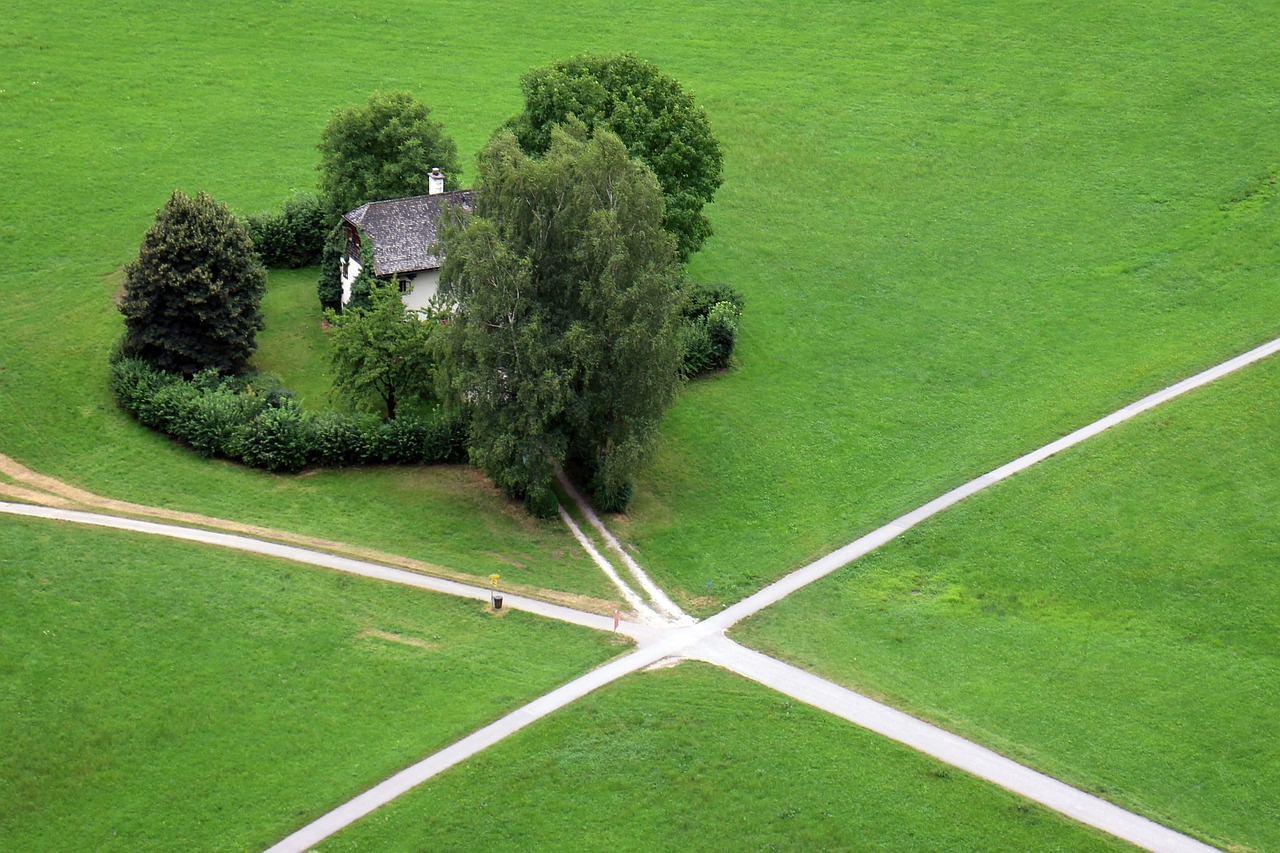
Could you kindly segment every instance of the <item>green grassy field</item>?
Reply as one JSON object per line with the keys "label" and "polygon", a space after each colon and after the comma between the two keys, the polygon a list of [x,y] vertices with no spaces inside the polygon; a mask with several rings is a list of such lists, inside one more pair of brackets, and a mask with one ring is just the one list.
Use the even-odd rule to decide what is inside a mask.
{"label": "green grassy field", "polygon": [[507,850],[678,851],[1014,850],[1069,851],[1133,849],[963,774],[710,666],[686,663],[677,668],[634,675],[599,691],[381,809],[316,849],[320,850],[437,851]]}
{"label": "green grassy field", "polygon": [[[116,4],[16,4],[0,22],[0,201],[10,213],[0,222],[0,451],[33,468],[112,497],[237,519],[393,551],[483,576],[496,571],[517,582],[607,597],[609,588],[559,524],[532,522],[467,468],[379,469],[272,476],[198,458],[118,412],[106,388],[105,359],[121,325],[111,299],[155,212],[173,188],[208,191],[245,214],[275,206],[292,189],[314,186],[315,141],[330,110],[381,89],[408,88],[434,107],[468,162],[494,127],[517,110],[520,73],[579,51],[633,50],[680,79],[705,107],[725,149],[725,184],[709,213],[717,232],[691,267],[695,278],[730,282],[748,297],[735,368],[688,386],[670,415],[631,514],[613,520],[658,582],[703,614],[964,481],[1159,387],[1280,333],[1279,128],[1280,55],[1272,4],[928,2],[911,5],[783,2],[497,4],[491,2],[206,4],[133,0]],[[935,641],[916,636],[911,608],[878,627],[887,694],[974,731],[1216,837],[1247,840],[1276,819],[1274,800],[1220,778],[1172,793],[1169,767],[1213,768],[1224,751],[1245,765],[1269,754],[1255,743],[1277,725],[1264,702],[1247,703],[1221,724],[1222,749],[1153,706],[1195,704],[1158,686],[1178,672],[1220,667],[1224,696],[1274,672],[1274,646],[1233,628],[1274,596],[1265,574],[1222,566],[1185,595],[1115,597],[1114,576],[1064,562],[1079,578],[1079,612],[1018,631],[998,620],[1011,595],[1039,602],[1036,582],[997,572],[982,589],[992,625],[949,628]],[[289,376],[312,407],[325,386],[306,272],[275,275],[267,307],[280,326],[264,334],[263,366]],[[1176,494],[1117,482],[1111,504],[1131,514],[1185,512],[1219,472],[1206,464]],[[843,610],[810,606],[812,627],[791,619],[769,636],[801,656],[847,627]],[[904,597],[894,566],[948,561],[953,543],[903,542],[885,559],[886,585]],[[974,518],[968,548],[1000,558],[1013,504]],[[1017,703],[1042,707],[1057,688],[1063,731],[1014,720]],[[1085,649],[1055,674],[1035,676],[1033,649],[1074,647]],[[1142,733],[1136,757],[1092,741],[1109,726]],[[1232,483],[1269,498],[1275,473],[1245,466]],[[1227,714],[1212,673],[1187,688],[1213,714]],[[1198,638],[1180,646],[1141,621],[1160,612]],[[1063,508],[1062,537],[1089,540],[1097,520]],[[945,679],[921,668],[945,651],[969,662]],[[1096,697],[1115,693],[1140,703],[1142,713],[1097,710]],[[1133,654],[1156,687],[1144,692],[1119,666]],[[1270,657],[1223,651],[1255,640]],[[923,593],[908,605],[953,606]]]}
{"label": "green grassy field", "polygon": [[5,517],[0,529],[0,743],[0,850],[260,850],[328,809],[483,724],[624,649],[610,637],[518,613],[489,616],[482,605],[249,556],[135,535]]}
{"label": "green grassy field", "polygon": [[[726,150],[726,183],[710,213],[718,233],[693,265],[697,278],[729,280],[749,297],[736,370],[690,387],[664,427],[659,455],[626,526],[651,571],[679,591],[730,599],[975,474],[1167,382],[1277,333],[1276,248],[1277,88],[1280,70],[1269,5],[928,3],[908,8],[830,3],[630,7],[626,4],[502,5],[460,1],[440,4],[159,4],[59,7],[21,3],[0,26],[7,72],[0,96],[0,201],[18,214],[0,224],[0,431],[6,451],[31,466],[114,495],[388,545],[411,538],[408,527],[382,534],[405,509],[389,497],[369,503],[383,476],[354,474],[323,485],[256,475],[197,460],[138,429],[113,408],[104,388],[103,359],[118,329],[110,274],[133,255],[154,212],[174,186],[209,191],[245,213],[274,205],[291,189],[314,185],[315,140],[329,110],[381,88],[408,87],[434,106],[468,161],[488,133],[517,108],[519,73],[580,50],[634,50],[681,79],[705,106]],[[452,564],[466,555],[430,541],[415,552]],[[489,525],[505,526],[503,504],[475,506]],[[524,531],[507,525],[505,549]]]}
{"label": "green grassy field", "polygon": [[1280,710],[1274,695],[1280,676],[1280,594],[1274,571],[1280,560],[1280,454],[1275,443],[1280,414],[1271,391],[1280,380],[1280,365],[1273,360],[1169,404],[969,500],[750,621],[739,631],[741,640],[927,716],[950,728],[1160,820],[1236,850],[1280,850]]}

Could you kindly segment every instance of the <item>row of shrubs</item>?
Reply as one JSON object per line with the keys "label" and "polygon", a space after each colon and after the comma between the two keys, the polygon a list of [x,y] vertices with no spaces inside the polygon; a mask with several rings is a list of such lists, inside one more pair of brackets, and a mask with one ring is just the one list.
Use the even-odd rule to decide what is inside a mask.
{"label": "row of shrubs", "polygon": [[301,268],[319,263],[324,248],[329,218],[321,199],[313,193],[296,192],[284,201],[280,211],[251,215],[244,218],[244,225],[264,265],[271,268]]}
{"label": "row of shrubs", "polygon": [[682,371],[685,376],[691,376],[727,367],[735,346],[743,299],[737,291],[726,285],[707,285],[689,284],[686,289],[684,305],[682,311],[685,322],[682,334],[683,364]]}
{"label": "row of shrubs", "polygon": [[176,437],[206,457],[223,457],[269,471],[294,472],[313,465],[325,467],[385,463],[434,464],[466,460],[466,426],[461,420],[441,414],[434,418],[403,416],[386,422],[372,415],[356,415],[332,412],[315,413],[302,410],[294,397],[272,375],[252,373],[226,377],[209,370],[188,379],[156,369],[140,359],[124,358],[112,364],[111,386],[120,404],[146,426]]}

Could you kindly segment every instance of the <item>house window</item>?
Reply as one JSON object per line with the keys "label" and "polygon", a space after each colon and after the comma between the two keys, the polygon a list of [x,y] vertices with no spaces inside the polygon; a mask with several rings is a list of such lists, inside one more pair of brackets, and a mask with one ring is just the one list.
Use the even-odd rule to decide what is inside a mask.
{"label": "house window", "polygon": [[399,292],[403,295],[412,291],[412,279],[405,279],[397,277],[399,285]]}

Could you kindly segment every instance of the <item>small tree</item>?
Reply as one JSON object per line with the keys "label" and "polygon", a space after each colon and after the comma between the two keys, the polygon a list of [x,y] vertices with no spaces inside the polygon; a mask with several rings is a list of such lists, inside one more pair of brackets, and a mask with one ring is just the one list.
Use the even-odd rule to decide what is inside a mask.
{"label": "small tree", "polygon": [[264,327],[259,306],[267,278],[248,236],[227,207],[201,191],[194,199],[175,189],[144,238],[137,260],[126,268],[123,298],[119,307],[126,321],[122,355],[140,358],[161,369],[190,376],[205,369],[234,374],[244,369],[256,348],[256,333]]}
{"label": "small tree", "polygon": [[330,310],[325,313],[331,325],[332,344],[331,361],[335,373],[334,386],[358,398],[378,398],[388,420],[394,419],[400,403],[429,397],[434,382],[431,337],[435,323],[422,321],[405,307],[394,284],[380,282],[371,290],[368,308],[354,308],[339,315]]}
{"label": "small tree", "polygon": [[444,133],[442,125],[430,118],[430,109],[406,92],[374,93],[365,105],[345,107],[336,111],[324,129],[318,147],[321,153],[320,172],[320,190],[334,218],[369,201],[425,194],[429,192],[429,173],[434,166],[444,171],[447,187],[454,187],[461,172],[454,140]]}
{"label": "small tree", "polygon": [[550,148],[552,127],[575,117],[589,128],[607,127],[621,139],[630,155],[644,162],[656,174],[665,198],[664,226],[676,239],[678,255],[684,261],[701,247],[712,230],[702,211],[721,184],[722,154],[706,115],[675,79],[660,72],[655,65],[628,53],[616,56],[578,56],[528,73],[520,80],[525,99],[525,110],[507,123],[526,153],[540,155]]}
{"label": "small tree", "polygon": [[650,169],[630,157],[617,136],[601,128],[589,140],[579,124],[577,136],[557,130],[544,158],[527,157],[510,133],[500,133],[481,154],[476,212],[462,231],[445,229],[441,303],[456,305],[438,336],[441,366],[456,401],[469,409],[471,457],[509,494],[525,499],[532,512],[554,513],[550,463],[560,463],[584,481],[601,509],[620,510],[627,504],[633,480],[677,387],[679,365],[677,266],[673,239],[662,227],[662,193]]}

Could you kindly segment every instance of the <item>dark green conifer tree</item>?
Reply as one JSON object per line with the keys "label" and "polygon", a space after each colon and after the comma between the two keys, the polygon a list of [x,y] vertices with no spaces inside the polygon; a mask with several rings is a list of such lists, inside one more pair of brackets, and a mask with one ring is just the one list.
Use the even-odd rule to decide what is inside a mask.
{"label": "dark green conifer tree", "polygon": [[194,199],[175,189],[144,238],[137,260],[127,266],[120,310],[126,319],[122,354],[140,358],[161,369],[189,376],[208,368],[227,374],[243,371],[256,348],[256,333],[264,327],[259,306],[267,278],[248,235],[226,206],[201,191]]}

